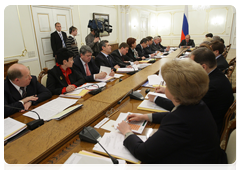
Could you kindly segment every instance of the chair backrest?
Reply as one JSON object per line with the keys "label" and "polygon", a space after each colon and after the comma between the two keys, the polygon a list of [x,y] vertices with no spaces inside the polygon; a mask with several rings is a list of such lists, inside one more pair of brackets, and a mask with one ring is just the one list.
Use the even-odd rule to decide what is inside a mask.
{"label": "chair backrest", "polygon": [[227,112],[224,117],[223,122],[223,127],[221,135],[221,141],[226,137],[224,136],[228,128],[229,123],[233,115],[235,110],[237,109],[238,105],[238,95],[237,93],[233,93],[234,100],[233,103],[229,108]]}
{"label": "chair backrest", "polygon": [[236,65],[236,57],[234,58],[229,62],[229,66],[227,71],[226,72],[226,76],[229,80],[229,82],[232,75],[233,71],[234,72]]}
{"label": "chair backrest", "polygon": [[41,84],[46,87],[47,79],[47,74],[46,74],[42,77],[41,82]]}
{"label": "chair backrest", "polygon": [[46,76],[48,72],[48,68],[43,68],[43,69],[39,74],[38,78],[38,82],[42,84],[46,87],[46,81],[45,79],[44,81],[45,85],[43,84],[43,80],[42,80],[44,76],[46,80],[47,77],[48,76]]}
{"label": "chair backrest", "polygon": [[234,129],[231,133],[229,137],[228,143],[227,144],[226,151],[225,151],[227,155],[228,163],[229,164],[231,164],[235,162],[236,160],[236,129]]}
{"label": "chair backrest", "polygon": [[226,47],[223,53],[222,54],[224,57],[226,59],[229,51],[231,47],[231,44],[230,44],[227,46]]}

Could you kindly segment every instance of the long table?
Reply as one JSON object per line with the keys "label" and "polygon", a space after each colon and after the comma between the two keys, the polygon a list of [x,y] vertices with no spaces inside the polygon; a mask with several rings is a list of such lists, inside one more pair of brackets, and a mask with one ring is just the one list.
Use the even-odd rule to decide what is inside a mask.
{"label": "long table", "polygon": [[[106,111],[112,108],[117,108],[119,107],[117,103],[122,97],[132,89],[135,90],[141,87],[141,85],[147,81],[147,76],[157,73],[162,65],[166,62],[175,58],[185,50],[179,49],[172,53],[165,58],[159,60],[150,66],[147,67],[131,76],[125,76],[124,80],[120,82],[117,80],[111,84],[111,82],[106,89],[93,97],[87,96],[83,99],[79,99],[77,103],[83,104],[83,107],[79,110],[65,118],[59,121],[55,120],[51,120],[40,127],[30,132],[18,139],[8,144],[4,148],[4,157],[6,162],[12,164],[47,163],[51,163],[54,155],[59,154],[63,147],[66,147],[74,141],[78,140],[78,134],[85,126],[94,125],[104,118]],[[134,103],[127,98],[122,103],[122,108],[125,112],[127,111],[143,113],[147,111],[137,111],[138,102]],[[30,118],[27,118],[19,113],[11,117],[26,123],[30,121]],[[90,151],[93,146],[89,144],[78,146]],[[60,162],[52,162],[55,163],[63,163],[72,152],[68,152],[67,156],[60,160]],[[113,119],[116,118],[117,114],[113,114]],[[154,125],[146,128],[152,128],[156,126]],[[100,130],[100,134],[105,132]],[[77,146],[75,149],[79,151]],[[57,96],[53,96],[55,99]]]}

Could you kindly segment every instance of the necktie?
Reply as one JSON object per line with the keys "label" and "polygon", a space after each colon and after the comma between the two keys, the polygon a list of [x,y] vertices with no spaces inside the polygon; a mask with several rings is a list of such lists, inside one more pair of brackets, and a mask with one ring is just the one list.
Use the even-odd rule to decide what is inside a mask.
{"label": "necktie", "polygon": [[86,69],[86,76],[90,76],[91,74],[91,72],[90,71],[87,63],[85,63]]}
{"label": "necktie", "polygon": [[107,57],[108,61],[112,69],[113,65],[111,59],[108,55]]}
{"label": "necktie", "polygon": [[22,90],[22,98],[25,98],[27,94],[27,93],[24,87],[20,87],[20,90]]}
{"label": "necktie", "polygon": [[134,57],[137,58],[138,58],[138,53],[134,48],[133,52],[134,50]]}
{"label": "necktie", "polygon": [[62,41],[62,47],[65,48],[66,47],[61,33],[59,33],[59,35]]}
{"label": "necktie", "polygon": [[188,46],[188,42],[186,42],[186,46]]}

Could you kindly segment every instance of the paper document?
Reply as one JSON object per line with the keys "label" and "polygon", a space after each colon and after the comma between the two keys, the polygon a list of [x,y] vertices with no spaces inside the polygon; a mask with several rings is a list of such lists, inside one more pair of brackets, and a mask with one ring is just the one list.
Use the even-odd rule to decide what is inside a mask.
{"label": "paper document", "polygon": [[[142,133],[147,123],[147,121],[133,121],[135,122],[130,122],[128,123],[131,128],[133,132],[140,134]],[[115,129],[117,129],[118,124],[122,122],[123,120],[125,121],[127,120],[127,116],[133,113],[129,112],[127,113],[120,113],[115,123],[114,124]],[[134,114],[138,114],[140,113],[136,113]]]}
{"label": "paper document", "polygon": [[108,122],[104,124],[101,128],[107,130],[111,132],[114,131],[112,132],[117,132],[119,131],[115,129],[114,126],[114,125],[116,121],[112,120],[109,120]]}
{"label": "paper document", "polygon": [[148,99],[148,94],[149,94],[162,97],[165,98],[167,98],[165,94],[161,93],[149,92],[145,97],[145,99]]}
{"label": "paper document", "polygon": [[[93,156],[88,155],[84,154],[77,153],[73,153],[67,160],[64,164],[113,164],[111,159],[106,157],[106,159],[104,156],[104,158]],[[119,162],[119,164],[124,164],[127,163],[123,160],[118,160]]]}
{"label": "paper document", "polygon": [[116,74],[115,72],[114,77],[115,78],[119,78],[125,75],[121,74]]}
{"label": "paper document", "polygon": [[148,100],[146,100],[142,101],[142,102],[137,108],[137,109],[142,110],[144,110],[156,112],[167,112],[169,111],[165,109],[155,104],[155,103]]}
{"label": "paper document", "polygon": [[155,74],[153,75],[148,76],[148,79],[149,85],[163,85],[164,83],[164,81],[161,75],[160,76]]}
{"label": "paper document", "polygon": [[[84,88],[82,87],[86,87],[84,89],[92,90],[100,88],[106,86],[106,83],[104,82],[100,82],[102,83],[85,83],[85,84],[81,86],[80,87]],[[93,86],[88,86],[91,85]]]}
{"label": "paper document", "polygon": [[[101,145],[113,156],[117,158],[123,159],[133,163],[140,163],[140,161],[133,156],[123,144],[124,139],[125,139],[124,135],[121,134],[116,132],[111,132],[109,133],[105,133],[100,141]],[[105,152],[101,147],[99,144],[95,144],[93,150],[94,152],[98,152],[104,154],[105,154]],[[146,136],[138,136],[144,141],[146,141]]]}
{"label": "paper document", "polygon": [[[58,97],[58,98],[52,100],[34,109],[33,111],[37,112],[39,114],[40,118],[46,121],[50,120],[51,117],[62,111],[68,107],[74,104],[79,100],[77,99],[71,99]],[[30,112],[28,112],[22,115],[35,119],[38,119],[38,117],[36,113]]]}
{"label": "paper document", "polygon": [[4,141],[7,140],[12,137],[18,134],[19,133],[27,127],[26,124],[20,122],[9,117],[5,119],[4,120]]}
{"label": "paper document", "polygon": [[106,72],[108,76],[109,76],[109,75],[111,72],[111,68],[109,67],[104,66],[100,66],[100,70],[99,73],[104,72]]}
{"label": "paper document", "polygon": [[138,71],[138,68],[134,68],[136,67],[132,68],[119,68],[117,69],[117,73],[126,73],[136,71]]}
{"label": "paper document", "polygon": [[111,80],[112,79],[114,79],[114,77],[107,75],[105,78],[101,79],[95,79],[95,81],[103,82],[107,82]]}

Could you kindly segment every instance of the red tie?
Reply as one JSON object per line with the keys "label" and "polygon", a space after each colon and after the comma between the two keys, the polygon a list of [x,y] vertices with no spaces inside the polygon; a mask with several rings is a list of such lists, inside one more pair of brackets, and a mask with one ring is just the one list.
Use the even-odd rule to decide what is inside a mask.
{"label": "red tie", "polygon": [[85,63],[86,69],[86,76],[90,76],[91,74],[87,63]]}

